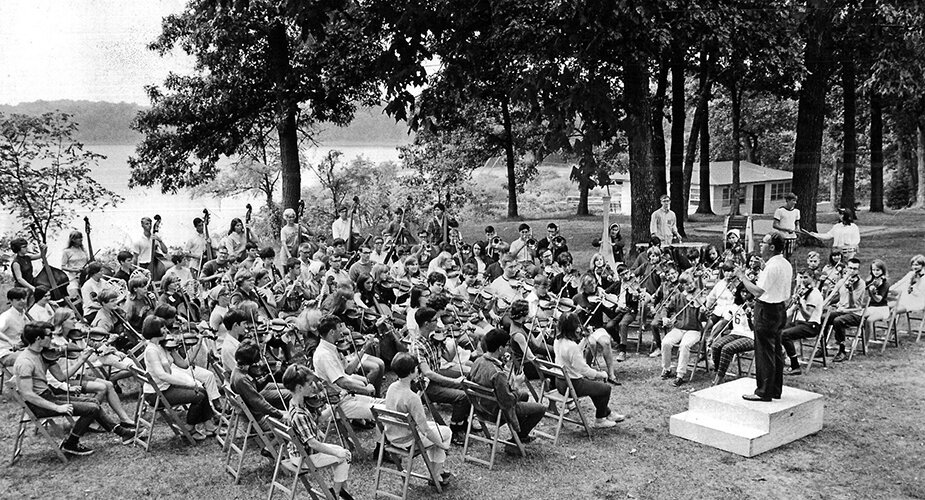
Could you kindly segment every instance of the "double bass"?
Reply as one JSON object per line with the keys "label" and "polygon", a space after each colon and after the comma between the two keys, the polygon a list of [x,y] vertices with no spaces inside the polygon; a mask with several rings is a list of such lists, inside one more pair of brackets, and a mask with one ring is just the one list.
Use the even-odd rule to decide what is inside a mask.
{"label": "double bass", "polygon": [[153,218],[153,222],[151,232],[151,251],[148,269],[151,275],[151,282],[160,282],[167,270],[166,266],[160,260],[157,253],[157,245],[155,238],[159,230],[161,222],[161,216],[157,213]]}
{"label": "double bass", "polygon": [[[69,306],[75,308],[68,295],[67,288],[69,281],[67,274],[60,269],[51,267],[48,262],[47,257],[47,251],[40,253],[43,266],[41,271],[34,277],[34,284],[37,286],[43,286],[49,289],[49,295],[52,301],[67,300]],[[30,225],[30,231],[34,240],[39,241],[44,245],[47,245],[46,235],[40,231],[38,225],[34,223]]]}
{"label": "double bass", "polygon": [[[87,273],[86,275],[87,264],[95,261],[95,253],[93,249],[91,237],[91,229],[89,217],[85,215],[84,220],[84,227],[85,239],[87,246],[88,261],[80,271],[78,280],[78,282],[81,287],[88,278]],[[112,270],[107,266],[103,264],[103,271],[105,276],[112,276]]]}
{"label": "double bass", "polygon": [[[208,209],[204,208],[203,211],[203,236],[205,240],[206,247],[201,259],[205,259],[204,262],[214,260],[215,256],[211,241],[209,230],[210,216]],[[201,269],[203,261],[199,264]]]}

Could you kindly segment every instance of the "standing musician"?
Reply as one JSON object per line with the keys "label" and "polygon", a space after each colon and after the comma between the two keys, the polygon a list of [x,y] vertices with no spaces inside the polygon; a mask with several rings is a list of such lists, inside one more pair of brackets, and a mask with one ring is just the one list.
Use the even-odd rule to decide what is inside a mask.
{"label": "standing musician", "polygon": [[393,245],[400,245],[417,243],[407,227],[407,223],[405,220],[405,210],[400,207],[394,210],[392,218],[389,224],[383,233],[383,236],[391,238]]}
{"label": "standing musician", "polygon": [[84,248],[83,241],[83,234],[79,231],[71,231],[68,240],[67,247],[62,251],[61,268],[67,275],[69,279],[69,283],[67,288],[68,294],[75,298],[78,294],[80,285],[79,281],[80,273],[89,260],[89,256]]}
{"label": "standing musician", "polygon": [[94,451],[80,444],[79,440],[87,431],[91,423],[96,422],[108,432],[113,432],[125,439],[134,438],[134,431],[114,422],[105,414],[97,401],[92,398],[53,395],[46,380],[49,374],[59,381],[65,383],[80,370],[82,365],[91,354],[90,350],[83,351],[78,359],[73,363],[65,374],[57,363],[50,363],[44,359],[43,352],[51,347],[52,325],[46,322],[26,324],[23,330],[22,341],[28,347],[19,354],[13,367],[17,387],[25,402],[38,418],[68,415],[79,416],[67,438],[62,443],[60,447],[65,453],[81,456],[90,455]]}
{"label": "standing musician", "polygon": [[785,244],[784,257],[789,260],[794,252],[797,240],[797,234],[800,230],[800,210],[795,208],[798,198],[793,192],[784,195],[785,204],[777,209],[774,214],[774,221],[772,225],[774,230],[780,231],[785,239]]}
{"label": "standing musician", "polygon": [[432,212],[433,217],[428,223],[426,227],[430,243],[439,247],[446,243],[449,243],[449,233],[451,228],[458,227],[458,222],[447,214],[445,205],[439,202],[434,204]]}
{"label": "standing musician", "polygon": [[191,259],[191,267],[196,270],[198,275],[202,264],[206,261],[207,250],[212,244],[210,235],[206,234],[204,223],[202,218],[197,217],[193,219],[193,224],[196,234],[189,239],[186,244],[184,249]]}
{"label": "standing musician", "polygon": [[783,365],[781,339],[781,333],[786,321],[786,302],[791,296],[791,284],[793,276],[793,267],[782,255],[785,244],[783,236],[776,231],[764,236],[760,244],[760,254],[767,259],[765,267],[758,275],[757,282],[751,281],[744,268],[738,268],[736,275],[752,295],[756,298],[754,314],[756,382],[757,386],[755,393],[743,395],[743,399],[751,401],[770,401],[781,398],[783,383]]}
{"label": "standing musician", "polygon": [[670,198],[667,194],[660,197],[661,207],[652,213],[650,220],[650,234],[655,237],[659,238],[662,246],[670,246],[674,238],[681,242],[681,236],[677,229],[677,222],[676,215],[670,210]]}
{"label": "standing musician", "polygon": [[11,265],[11,271],[13,275],[15,286],[24,288],[31,293],[35,288],[34,283],[35,279],[32,261],[39,259],[46,253],[47,247],[43,244],[39,244],[40,253],[28,253],[28,241],[24,238],[16,238],[10,241],[10,248],[15,256]]}
{"label": "standing musician", "polygon": [[168,254],[168,250],[166,245],[161,238],[159,234],[152,234],[152,219],[144,216],[141,220],[141,225],[143,232],[141,236],[133,242],[130,249],[134,256],[134,262],[139,267],[148,268],[151,262],[152,246],[154,246],[155,259]]}
{"label": "standing musician", "polygon": [[855,256],[858,252],[860,241],[860,234],[858,226],[854,222],[857,218],[853,209],[849,207],[843,207],[838,210],[840,217],[840,221],[836,224],[826,233],[819,233],[808,231],[803,231],[804,233],[823,241],[832,241],[832,251],[839,251],[845,259],[849,259]]}
{"label": "standing musician", "polygon": [[518,262],[532,262],[534,257],[534,253],[536,249],[536,240],[533,239],[531,229],[529,225],[525,223],[521,223],[518,228],[519,238],[510,243],[509,253],[513,255]]}
{"label": "standing musician", "polygon": [[818,335],[821,324],[823,312],[824,297],[817,287],[815,274],[807,268],[797,273],[797,288],[788,313],[788,317],[793,318],[791,323],[782,333],[782,343],[790,362],[790,369],[784,373],[792,375],[798,375],[802,373],[794,341],[806,338],[812,338]]}
{"label": "standing musician", "polygon": [[229,229],[226,235],[221,241],[222,246],[227,252],[228,257],[239,261],[244,258],[248,241],[243,221],[239,218],[233,218],[230,223]]}
{"label": "standing musician", "polygon": [[338,209],[338,217],[331,223],[332,240],[342,240],[345,242],[349,240],[350,236],[350,222],[348,219],[348,209],[346,205],[341,205]]}
{"label": "standing musician", "polygon": [[675,294],[661,310],[660,314],[653,320],[653,324],[659,323],[667,332],[661,342],[662,366],[661,379],[672,379],[671,365],[672,349],[677,344],[679,351],[676,374],[671,384],[677,387],[687,382],[686,376],[691,347],[701,340],[701,322],[702,310],[701,295],[698,291],[695,280],[690,276],[686,274],[680,277],[678,281],[682,289],[681,293]]}
{"label": "standing musician", "polygon": [[294,209],[288,208],[283,211],[284,224],[280,230],[280,253],[284,262],[290,258],[299,256],[298,250],[302,239],[308,236],[302,229],[300,224],[296,222],[297,215]]}

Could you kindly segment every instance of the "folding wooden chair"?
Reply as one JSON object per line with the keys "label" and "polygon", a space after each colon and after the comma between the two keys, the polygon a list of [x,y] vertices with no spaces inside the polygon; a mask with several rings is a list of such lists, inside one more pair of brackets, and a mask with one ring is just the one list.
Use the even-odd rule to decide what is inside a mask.
{"label": "folding wooden chair", "polygon": [[702,368],[705,373],[710,373],[710,357],[706,345],[708,336],[701,333],[700,340],[691,346],[690,357],[688,362],[689,382],[693,382],[695,376],[698,370]]}
{"label": "folding wooden chair", "polygon": [[[877,336],[878,328],[875,327],[873,332],[871,332],[869,343],[874,344],[881,344],[881,353],[884,352],[888,344],[892,342],[894,346],[898,348],[900,344],[898,326],[899,315],[895,311],[891,313],[888,324],[885,329],[886,330],[884,338],[881,339]],[[907,319],[907,324],[911,330],[911,323],[908,323],[908,317]]]}
{"label": "folding wooden chair", "polygon": [[[754,351],[748,351],[750,352],[740,353],[734,356],[737,367],[738,378],[749,377],[752,375],[754,367]],[[748,363],[747,367],[744,371],[742,361],[747,361]]]}
{"label": "folding wooden chair", "polygon": [[[272,500],[275,492],[279,490],[288,495],[289,500],[293,500],[296,495],[298,481],[302,483],[309,496],[314,500],[321,498],[328,500],[335,500],[332,490],[327,486],[327,482],[322,478],[318,470],[308,458],[309,456],[301,442],[289,426],[273,418],[267,418],[276,439],[280,444],[276,454],[276,462],[268,496],[268,500]],[[281,473],[285,472],[292,475],[291,483],[282,483]],[[288,448],[291,444],[297,452],[298,458],[290,458]],[[318,487],[314,488],[308,480],[309,476]]]}
{"label": "folding wooden chair", "polygon": [[350,450],[355,461],[359,462],[365,459],[366,453],[360,442],[358,437],[349,420],[341,407],[341,401],[331,406],[332,414],[324,433],[324,440],[327,441],[332,432],[337,436],[341,446]]}
{"label": "folding wooden chair", "polygon": [[0,393],[1,395],[6,385],[5,380],[9,379],[11,381],[15,380],[11,373],[6,366],[0,365]]}
{"label": "folding wooden chair", "polygon": [[135,413],[135,435],[132,441],[132,445],[142,446],[146,452],[149,451],[155,423],[159,413],[174,433],[192,445],[196,443],[190,434],[188,428],[180,419],[173,407],[167,400],[151,376],[138,366],[131,366],[130,371],[142,387],[147,383],[154,388],[155,400],[153,404],[148,404],[144,394],[139,395]]}
{"label": "folding wooden chair", "polygon": [[[218,410],[217,414],[219,422],[216,434],[216,440],[224,452],[227,452],[228,441],[227,437],[230,435],[232,422],[234,418],[234,405],[229,401],[233,392],[227,384],[219,385],[219,390],[221,395],[220,402],[221,407]],[[223,435],[222,429],[225,431]]]}
{"label": "folding wooden chair", "polygon": [[[426,454],[417,426],[409,414],[389,410],[381,406],[373,406],[372,411],[380,435],[376,468],[376,475],[374,485],[374,498],[382,496],[396,500],[403,500],[407,499],[411,477],[432,482],[438,493],[442,493],[441,479],[436,473],[435,467]],[[403,429],[411,433],[412,441],[408,448],[397,447],[388,442],[385,430],[386,426]],[[401,495],[380,489],[383,474],[400,477],[402,481]],[[387,466],[383,468],[383,460],[385,453],[389,453],[402,464],[397,470]],[[424,461],[428,474],[424,474],[413,471],[414,459],[419,456]],[[407,459],[407,466],[403,465],[404,459]]]}
{"label": "folding wooden chair", "polygon": [[852,358],[859,344],[860,345],[862,354],[866,356],[868,352],[867,347],[869,339],[867,333],[867,321],[868,315],[867,313],[869,304],[866,304],[860,316],[860,321],[857,327],[854,327],[854,331],[851,337],[851,345],[848,356],[849,362]]}
{"label": "folding wooden chair", "polygon": [[[544,386],[540,403],[547,405],[550,411],[545,412],[545,417],[553,419],[557,422],[554,436],[540,431],[534,431],[538,435],[550,439],[556,444],[564,422],[572,423],[583,427],[589,439],[593,441],[590,426],[580,406],[579,398],[570,379],[566,376],[562,367],[557,364],[537,359],[536,366],[544,376]],[[561,395],[553,382],[560,379],[564,380],[567,387],[566,395]],[[567,416],[570,411],[570,407],[577,411],[579,419]]]}
{"label": "folding wooden chair", "polygon": [[[526,457],[526,452],[518,435],[511,429],[510,424],[503,411],[496,410],[494,416],[476,410],[477,407],[492,406],[500,409],[494,390],[467,380],[463,380],[464,390],[470,402],[470,415],[463,449],[464,461],[469,461],[485,465],[491,470],[494,462],[499,442],[505,445],[517,447],[522,457]],[[470,446],[470,439],[482,443],[488,444],[490,448],[490,455],[487,461],[468,454]],[[510,440],[500,439],[501,426],[507,424],[512,436]],[[481,432],[484,437],[472,432],[472,420],[477,418],[481,426]],[[494,433],[489,428],[489,422],[494,424]]]}
{"label": "folding wooden chair", "polygon": [[[827,350],[826,343],[831,326],[829,321],[831,312],[831,308],[825,312],[817,335],[808,339],[801,339],[799,343],[800,351],[800,356],[805,360],[807,359],[804,352],[805,347],[810,347],[810,356],[804,367],[804,373],[808,373],[815,363],[820,363],[823,367],[827,367]],[[813,339],[808,345],[805,340]],[[818,351],[822,356],[816,357]]]}
{"label": "folding wooden chair", "polygon": [[646,322],[645,308],[641,308],[643,309],[637,313],[635,320],[628,325],[627,334],[627,343],[634,341],[636,344],[636,353],[639,354],[641,350],[642,340]]}
{"label": "folding wooden chair", "polygon": [[[256,439],[272,455],[271,459],[275,464],[277,457],[277,451],[274,441],[272,432],[266,433],[240,396],[234,393],[227,386],[224,390],[227,404],[232,408],[232,415],[225,440],[226,446],[225,451],[224,470],[233,477],[233,484],[239,483],[246,452],[252,439]],[[232,454],[237,458],[237,463],[232,465]],[[242,423],[246,423],[241,434]],[[237,441],[240,436],[241,440],[240,446]]]}
{"label": "folding wooden chair", "polygon": [[[11,378],[6,384],[9,385],[12,401],[22,409],[16,439],[14,444],[12,456],[10,462],[10,466],[14,465],[22,456],[22,447],[24,442],[26,430],[30,421],[34,424],[37,433],[41,436],[49,443],[56,454],[57,458],[64,464],[68,463],[66,456],[60,448],[59,443],[52,435],[49,431],[50,427],[55,428],[59,426],[54,420],[55,417],[48,417],[38,418],[31,409],[27,406],[18,389],[15,385],[15,381]],[[73,419],[67,415],[61,415],[66,418],[73,427]],[[56,430],[58,434],[64,434],[60,428]]]}

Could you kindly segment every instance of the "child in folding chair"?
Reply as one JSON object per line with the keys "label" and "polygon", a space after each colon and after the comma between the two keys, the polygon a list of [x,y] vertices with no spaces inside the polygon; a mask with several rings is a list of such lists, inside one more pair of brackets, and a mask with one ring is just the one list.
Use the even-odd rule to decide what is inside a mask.
{"label": "child in folding chair", "polygon": [[736,287],[734,303],[736,307],[730,315],[731,329],[724,336],[722,331],[718,332],[719,338],[712,341],[712,354],[716,374],[711,384],[713,386],[723,383],[730,363],[734,355],[754,350],[753,302],[754,297],[741,283]]}
{"label": "child in folding chair", "polygon": [[[625,416],[612,412],[608,405],[612,386],[600,380],[607,381],[608,375],[605,371],[597,371],[589,367],[586,362],[580,345],[583,327],[577,315],[573,313],[567,313],[560,318],[558,334],[554,344],[554,352],[556,361],[562,368],[565,375],[569,377],[578,396],[589,396],[595,407],[595,421],[592,425],[596,428],[607,428],[614,427],[616,423],[625,420]],[[565,395],[568,388],[565,380],[556,380],[556,386],[559,393]]]}
{"label": "child in folding chair", "polygon": [[925,310],[925,278],[925,255],[917,254],[910,259],[910,271],[901,279],[892,285],[889,290],[889,294],[897,299],[894,305],[894,315],[902,314],[908,312],[917,312]]}
{"label": "child in folding chair", "polygon": [[811,269],[807,268],[797,274],[797,290],[787,315],[792,321],[788,327],[782,331],[782,343],[791,365],[789,370],[785,370],[785,374],[796,375],[802,374],[802,371],[794,342],[801,339],[812,338],[818,335],[822,320],[824,297],[818,288],[816,275]]}
{"label": "child in folding chair", "polygon": [[[340,446],[323,442],[324,437],[318,428],[306,404],[306,399],[317,399],[323,390],[321,380],[304,365],[290,365],[283,374],[283,384],[292,394],[291,406],[287,415],[288,422],[296,435],[310,454],[308,458],[316,468],[333,466],[333,493],[343,499],[349,500],[353,498],[344,487],[348,477],[352,457],[350,451]],[[295,446],[290,446],[289,451],[291,459],[298,464],[301,459]]]}
{"label": "child in folding chair", "polygon": [[79,441],[94,420],[106,431],[115,433],[124,439],[130,439],[135,432],[113,422],[102,410],[96,399],[53,394],[48,385],[46,378],[49,373],[58,381],[65,382],[77,372],[90,355],[90,351],[84,351],[66,373],[55,363],[46,361],[42,353],[51,347],[52,325],[46,322],[25,324],[21,338],[28,348],[20,353],[13,367],[13,371],[19,391],[24,401],[38,418],[67,415],[71,415],[79,417],[70,433],[60,446],[65,453],[76,455],[91,455],[94,451],[81,445]]}
{"label": "child in folding chair", "polygon": [[[429,459],[435,467],[435,473],[441,477],[441,486],[447,486],[453,474],[443,469],[451,443],[452,433],[450,428],[427,420],[420,397],[411,387],[412,382],[421,376],[418,367],[418,360],[410,354],[402,352],[397,354],[392,360],[391,367],[399,379],[388,387],[384,405],[390,410],[410,414],[421,434],[421,441]],[[391,445],[402,448],[410,447],[414,437],[404,429],[386,424],[385,435]]]}
{"label": "child in folding chair", "polygon": [[671,367],[672,349],[677,344],[679,351],[676,373],[672,385],[677,387],[687,382],[686,376],[691,348],[701,340],[702,295],[698,293],[696,283],[691,276],[684,274],[679,280],[683,291],[675,295],[663,309],[655,320],[661,323],[668,332],[662,342],[662,363],[663,367],[661,379],[672,379]]}

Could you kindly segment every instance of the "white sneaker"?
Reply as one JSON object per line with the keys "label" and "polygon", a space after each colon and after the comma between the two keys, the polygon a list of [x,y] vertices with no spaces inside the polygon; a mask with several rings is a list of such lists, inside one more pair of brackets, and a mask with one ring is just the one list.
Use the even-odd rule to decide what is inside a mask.
{"label": "white sneaker", "polygon": [[613,421],[606,418],[597,418],[592,426],[599,429],[607,428],[611,428],[616,426],[616,422]]}
{"label": "white sneaker", "polygon": [[652,352],[649,355],[650,358],[656,358],[661,356],[661,352],[660,350],[656,350]]}
{"label": "white sneaker", "polygon": [[608,418],[615,423],[624,421],[626,418],[626,416],[620,414],[612,413]]}

